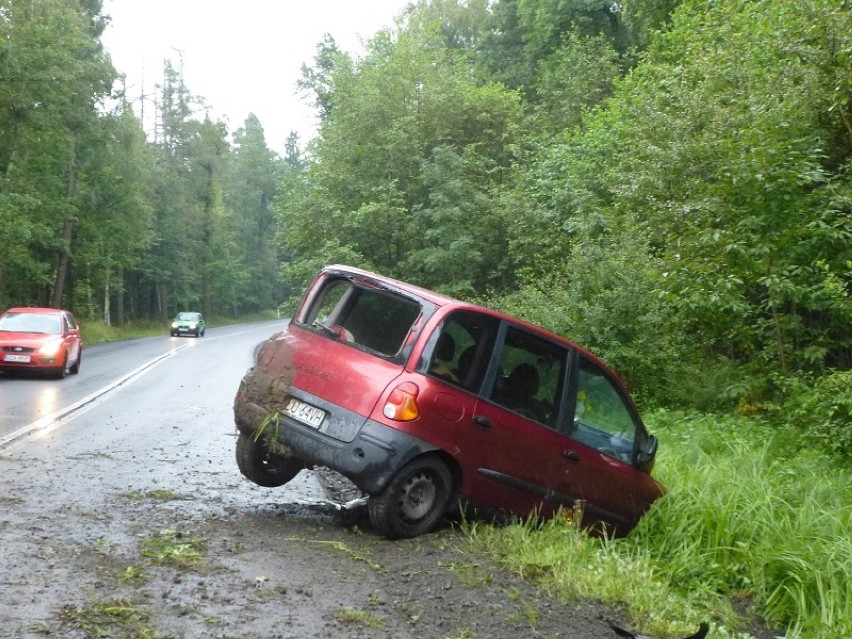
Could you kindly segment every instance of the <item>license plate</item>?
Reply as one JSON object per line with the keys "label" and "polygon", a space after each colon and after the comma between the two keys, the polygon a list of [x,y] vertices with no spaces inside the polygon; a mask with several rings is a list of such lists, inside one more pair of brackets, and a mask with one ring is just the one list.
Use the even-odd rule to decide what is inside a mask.
{"label": "license plate", "polygon": [[9,362],[26,363],[30,363],[31,359],[30,355],[10,354],[4,354],[4,361]]}
{"label": "license plate", "polygon": [[298,421],[314,428],[319,428],[325,416],[325,411],[294,398],[289,398],[283,409],[285,414]]}

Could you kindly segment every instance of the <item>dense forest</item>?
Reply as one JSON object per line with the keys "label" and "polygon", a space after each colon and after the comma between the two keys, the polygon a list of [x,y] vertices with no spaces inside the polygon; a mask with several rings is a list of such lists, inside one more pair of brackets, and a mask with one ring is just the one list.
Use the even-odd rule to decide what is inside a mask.
{"label": "dense forest", "polygon": [[294,133],[283,157],[270,150],[261,123],[251,114],[235,132],[205,116],[175,66],[166,60],[157,98],[156,129],[147,135],[123,92],[122,77],[99,40],[108,20],[99,0],[0,0],[0,306],[35,304],[69,307],[81,317],[116,323],[164,317],[189,306],[217,316],[233,316],[286,304],[324,262],[346,262],[510,311],[592,348],[619,369],[644,403],[767,414],[783,413],[829,447],[848,455],[852,446],[852,7],[847,0],[620,0],[421,0],[399,15],[394,27],[373,35],[360,58],[340,50],[330,36],[319,42],[296,87],[320,114],[319,135],[304,146]]}

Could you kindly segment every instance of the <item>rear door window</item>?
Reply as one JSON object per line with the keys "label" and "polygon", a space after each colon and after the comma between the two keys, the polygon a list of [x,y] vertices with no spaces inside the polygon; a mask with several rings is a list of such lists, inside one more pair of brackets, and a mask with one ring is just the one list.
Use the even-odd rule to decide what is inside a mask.
{"label": "rear door window", "polygon": [[558,419],[569,354],[566,348],[514,326],[508,325],[504,342],[498,358],[496,374],[489,398],[493,402],[536,422],[555,428]]}
{"label": "rear door window", "polygon": [[431,338],[426,350],[426,361],[420,365],[422,371],[476,394],[482,386],[499,329],[499,320],[475,311],[456,311],[449,315]]}

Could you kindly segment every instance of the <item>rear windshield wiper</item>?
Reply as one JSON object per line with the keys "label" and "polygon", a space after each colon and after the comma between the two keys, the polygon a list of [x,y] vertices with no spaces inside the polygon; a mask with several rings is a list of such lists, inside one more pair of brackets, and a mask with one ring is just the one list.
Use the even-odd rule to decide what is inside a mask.
{"label": "rear windshield wiper", "polygon": [[336,331],[330,328],[319,321],[315,320],[312,325],[316,329],[325,335],[336,339],[340,339],[341,335]]}

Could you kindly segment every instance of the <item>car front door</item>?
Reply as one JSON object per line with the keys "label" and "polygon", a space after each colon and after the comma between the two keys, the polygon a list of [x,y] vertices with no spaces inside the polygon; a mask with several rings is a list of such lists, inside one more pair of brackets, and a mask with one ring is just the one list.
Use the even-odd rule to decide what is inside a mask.
{"label": "car front door", "polygon": [[626,533],[660,494],[661,488],[649,474],[637,468],[638,443],[647,435],[631,402],[610,373],[596,362],[578,352],[573,361],[569,401],[573,408],[559,427],[569,435],[562,454],[574,465],[571,471],[563,474],[559,492],[571,495],[582,502],[586,523],[602,522],[614,527],[619,532]]}
{"label": "car front door", "polygon": [[80,356],[81,346],[81,340],[78,326],[74,318],[68,313],[63,313],[62,317],[63,325],[63,334],[69,355],[69,361],[78,361]]}

